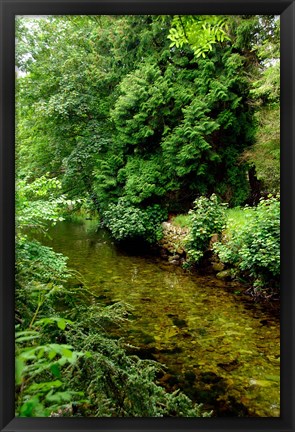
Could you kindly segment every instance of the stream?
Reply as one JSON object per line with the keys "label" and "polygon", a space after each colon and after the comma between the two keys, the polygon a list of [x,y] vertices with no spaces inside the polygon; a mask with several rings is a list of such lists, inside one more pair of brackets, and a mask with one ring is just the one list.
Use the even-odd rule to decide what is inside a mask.
{"label": "stream", "polygon": [[50,238],[42,241],[68,257],[68,266],[82,274],[88,288],[106,305],[120,300],[132,306],[132,318],[123,328],[121,334],[130,345],[137,347],[132,354],[136,353],[143,358],[152,358],[166,365],[166,370],[157,379],[170,392],[179,388],[195,401],[204,404],[204,408],[213,410],[213,416],[279,417],[280,413],[280,331],[278,314],[266,309],[240,293],[242,289],[232,288],[232,283],[218,280],[212,275],[196,275],[167,263],[162,259],[149,254],[133,254],[120,249],[113,243],[105,230],[97,228],[97,221],[86,220],[82,223],[64,221],[49,230]]}

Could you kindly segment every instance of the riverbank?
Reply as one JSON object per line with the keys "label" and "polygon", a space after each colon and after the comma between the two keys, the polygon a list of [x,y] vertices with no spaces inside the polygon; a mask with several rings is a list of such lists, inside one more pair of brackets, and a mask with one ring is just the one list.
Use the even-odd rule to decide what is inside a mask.
{"label": "riverbank", "polygon": [[[196,263],[192,261],[187,249],[187,240],[189,236],[191,227],[191,219],[189,214],[174,216],[170,216],[169,219],[161,224],[162,236],[160,240],[149,243],[142,237],[126,239],[117,242],[114,240],[118,248],[132,253],[144,254],[148,251],[152,251],[173,267],[180,267],[194,273],[202,275],[213,275],[218,280],[226,282],[227,286],[231,287],[235,295],[244,295],[250,297],[252,300],[261,302],[268,308],[279,311],[280,307],[280,299],[278,290],[256,289],[254,285],[254,281],[249,274],[241,272],[237,265],[222,262],[219,257],[214,248],[215,243],[223,244],[226,249],[228,241],[238,232],[243,230],[249,220],[249,216],[253,219],[255,209],[251,208],[244,209],[240,208],[226,209],[227,224],[221,235],[213,234],[208,242],[208,247],[204,252],[202,258]],[[87,221],[93,222],[91,230],[96,230],[100,226],[104,226],[103,220],[100,219],[97,213],[93,214],[81,213],[65,214],[66,220],[74,222],[83,223]]]}
{"label": "riverbank", "polygon": [[[217,279],[240,284],[239,294],[241,290],[246,294],[251,295],[253,299],[263,302],[270,303],[278,310],[280,297],[279,288],[275,280],[263,281],[263,275],[257,274],[255,279],[255,272],[248,270],[245,264],[245,257],[250,261],[248,257],[252,250],[253,255],[252,262],[252,268],[256,258],[261,264],[261,269],[258,271],[262,272],[266,262],[266,268],[271,269],[271,252],[265,247],[269,242],[269,234],[265,234],[257,233],[258,239],[249,240],[254,243],[244,246],[248,239],[243,236],[246,225],[250,223],[257,218],[257,213],[256,209],[244,208],[246,209],[231,209],[227,210],[227,220],[226,228],[219,234],[214,234],[208,238],[207,246],[203,252],[203,256],[196,262],[191,258],[189,247],[191,224],[190,215],[183,215],[171,217],[169,220],[162,223],[162,228],[163,236],[158,242],[161,256],[173,265],[188,268],[192,271],[200,273],[214,274]],[[241,266],[241,259],[235,251],[236,248],[240,249],[244,248],[244,261]],[[259,238],[265,236],[265,245]],[[240,231],[242,235],[239,240]],[[243,266],[246,271],[242,270]]]}
{"label": "riverbank", "polygon": [[[188,254],[186,248],[186,243],[189,232],[189,227],[179,227],[168,221],[162,223],[163,237],[159,240],[158,244],[160,248],[160,255],[170,263],[177,266],[181,265],[184,269],[188,267]],[[226,281],[235,280],[236,276],[236,272],[234,268],[226,268],[225,264],[222,263],[214,252],[213,246],[219,239],[219,235],[215,234],[211,237],[208,249],[204,252],[204,256],[198,267],[199,272],[205,270],[211,274],[215,274],[217,278]]]}

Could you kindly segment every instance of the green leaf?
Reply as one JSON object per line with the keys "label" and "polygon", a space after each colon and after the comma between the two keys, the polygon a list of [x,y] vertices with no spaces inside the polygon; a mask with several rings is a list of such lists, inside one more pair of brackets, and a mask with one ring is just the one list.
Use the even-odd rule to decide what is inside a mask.
{"label": "green leaf", "polygon": [[61,352],[64,357],[71,359],[73,356],[73,352],[70,350],[66,348],[62,348]]}
{"label": "green leaf", "polygon": [[40,335],[33,335],[31,336],[25,336],[16,338],[15,341],[17,343],[19,343],[27,341],[33,340],[37,338],[40,338]]}
{"label": "green leaf", "polygon": [[65,329],[67,324],[65,319],[60,318],[57,322],[58,327],[62,330],[64,330]]}
{"label": "green leaf", "polygon": [[37,410],[42,415],[43,411],[44,413],[44,408],[42,404],[40,404],[38,396],[33,396],[21,406],[20,411],[20,416],[23,417],[34,417],[34,416]]}
{"label": "green leaf", "polygon": [[58,364],[56,363],[55,363],[50,366],[50,369],[52,373],[55,377],[60,378],[61,376],[60,368]]}
{"label": "green leaf", "polygon": [[52,351],[49,351],[48,355],[48,359],[51,360],[57,355],[57,352],[54,350],[50,350]]}
{"label": "green leaf", "polygon": [[20,385],[22,382],[23,371],[24,371],[26,365],[23,359],[18,356],[15,361],[15,380],[17,385]]}
{"label": "green leaf", "polygon": [[39,391],[39,394],[46,393],[53,389],[54,388],[58,388],[62,386],[63,384],[60,380],[56,380],[54,381],[45,382],[37,383],[33,383],[27,390],[28,393]]}
{"label": "green leaf", "polygon": [[54,402],[58,404],[61,404],[72,401],[75,399],[75,396],[82,396],[84,395],[83,392],[67,391],[53,393],[52,390],[46,397],[46,401],[49,402]]}

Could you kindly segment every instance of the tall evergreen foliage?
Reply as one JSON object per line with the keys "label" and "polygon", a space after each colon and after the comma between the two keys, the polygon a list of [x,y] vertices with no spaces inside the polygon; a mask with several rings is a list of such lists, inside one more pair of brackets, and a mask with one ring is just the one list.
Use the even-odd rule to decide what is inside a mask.
{"label": "tall evergreen foliage", "polygon": [[[209,39],[202,55],[197,56],[190,36],[178,46],[171,46],[171,32],[181,29],[176,18],[152,16],[85,17],[52,17],[36,20],[29,27],[23,19],[18,21],[17,67],[27,74],[18,79],[18,154],[21,162],[19,170],[21,174],[29,168],[35,177],[48,171],[61,179],[64,191],[71,197],[90,195],[101,212],[122,197],[143,208],[158,201],[174,211],[182,207],[190,208],[197,196],[215,193],[232,205],[243,204],[249,195],[247,176],[248,162],[240,156],[249,150],[254,142],[255,130],[254,106],[250,102],[254,91],[249,77],[262,61],[254,48],[259,42],[256,35],[261,33],[266,21],[258,18],[234,17],[208,21],[214,32],[214,43]],[[201,21],[186,18],[187,32],[202,32]],[[256,94],[263,87],[256,78],[255,84]]]}

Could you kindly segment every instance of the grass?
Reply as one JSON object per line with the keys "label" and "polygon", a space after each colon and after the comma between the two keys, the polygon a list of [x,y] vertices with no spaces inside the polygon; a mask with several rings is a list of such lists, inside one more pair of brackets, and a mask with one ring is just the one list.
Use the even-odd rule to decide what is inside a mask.
{"label": "grass", "polygon": [[237,207],[235,208],[231,208],[226,210],[226,212],[227,222],[230,229],[238,229],[244,226],[246,222],[245,212],[243,208]]}
{"label": "grass", "polygon": [[[242,228],[247,222],[246,213],[243,208],[239,207],[231,208],[226,210],[227,225],[226,234],[230,235],[233,230],[238,230]],[[190,228],[190,218],[188,214],[180,214],[176,216],[170,221],[174,224],[173,225],[183,228]],[[247,214],[251,213],[251,209],[247,210]]]}
{"label": "grass", "polygon": [[235,208],[227,209],[226,211],[227,223],[227,227],[225,231],[225,234],[229,237],[231,237],[231,233],[234,231],[238,231],[244,227],[248,222],[250,217],[254,214],[255,208],[252,209],[248,207],[246,212],[243,208],[237,207]]}
{"label": "grass", "polygon": [[183,228],[188,228],[191,226],[190,219],[189,215],[187,214],[180,214],[176,216],[171,220],[171,221],[173,225]]}

